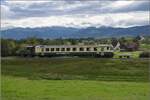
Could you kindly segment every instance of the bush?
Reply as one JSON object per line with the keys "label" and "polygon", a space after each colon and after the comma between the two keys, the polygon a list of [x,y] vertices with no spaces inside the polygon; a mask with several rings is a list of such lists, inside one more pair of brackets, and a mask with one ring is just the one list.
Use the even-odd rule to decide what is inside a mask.
{"label": "bush", "polygon": [[112,52],[108,53],[105,53],[104,57],[107,58],[112,58],[114,55],[114,53],[110,53]]}
{"label": "bush", "polygon": [[143,52],[138,56],[141,58],[150,58],[150,52]]}
{"label": "bush", "polygon": [[22,56],[23,57],[30,56],[31,57],[35,55],[29,50],[23,49],[19,49],[16,53],[17,56]]}

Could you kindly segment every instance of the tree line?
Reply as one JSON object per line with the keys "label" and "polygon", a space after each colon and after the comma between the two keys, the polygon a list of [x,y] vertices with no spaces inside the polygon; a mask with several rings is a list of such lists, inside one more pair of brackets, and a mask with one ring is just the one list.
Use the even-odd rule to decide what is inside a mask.
{"label": "tree line", "polygon": [[[11,39],[1,39],[1,56],[15,56],[19,54],[24,48],[26,46],[33,45],[31,46],[38,45],[74,45],[83,44],[87,45],[102,44],[113,44],[111,45],[116,46],[118,42],[120,43],[120,47],[124,48],[128,46],[130,44],[136,44],[137,48],[136,46],[135,50],[138,50],[140,44],[139,41],[138,37],[132,38],[128,37],[114,38],[107,38],[99,39],[89,38],[73,39],[60,39],[62,38],[56,39],[44,39],[32,37],[29,38],[17,40]],[[147,38],[143,41],[141,42],[146,43],[148,44],[150,41],[149,42],[149,37]]]}

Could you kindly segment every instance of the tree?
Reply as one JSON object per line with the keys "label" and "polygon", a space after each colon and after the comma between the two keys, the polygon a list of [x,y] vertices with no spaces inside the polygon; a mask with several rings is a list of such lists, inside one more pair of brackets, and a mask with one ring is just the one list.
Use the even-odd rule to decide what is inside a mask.
{"label": "tree", "polygon": [[37,38],[35,37],[30,37],[32,38],[28,38],[26,41],[27,44],[31,45],[35,45],[39,44],[39,42]]}
{"label": "tree", "polygon": [[15,55],[15,50],[16,46],[15,42],[11,40],[7,40],[1,39],[1,56],[10,56]]}

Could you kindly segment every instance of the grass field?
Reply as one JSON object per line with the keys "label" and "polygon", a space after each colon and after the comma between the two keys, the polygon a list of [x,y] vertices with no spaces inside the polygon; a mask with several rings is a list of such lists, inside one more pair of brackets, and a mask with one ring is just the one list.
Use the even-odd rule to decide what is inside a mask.
{"label": "grass field", "polygon": [[149,87],[149,83],[145,83],[141,82],[137,83],[138,82],[111,82],[95,81],[91,81],[71,80],[29,80],[25,78],[8,77],[8,76],[2,78],[2,92],[3,100],[149,100],[149,96],[150,90],[148,87]]}
{"label": "grass field", "polygon": [[150,49],[150,45],[148,44],[141,44],[140,47],[140,49],[142,49],[146,51],[149,51]]}
{"label": "grass field", "polygon": [[119,55],[122,54],[130,54],[132,56],[130,57],[136,59],[139,58],[140,53],[142,53],[142,51],[138,51],[128,52],[121,52],[117,51],[119,52],[114,52],[114,57],[112,58],[119,58]]}
{"label": "grass field", "polygon": [[33,58],[35,59],[29,58],[2,58],[2,99],[5,100],[149,100],[150,96],[149,69],[149,59],[109,59],[87,58]]}

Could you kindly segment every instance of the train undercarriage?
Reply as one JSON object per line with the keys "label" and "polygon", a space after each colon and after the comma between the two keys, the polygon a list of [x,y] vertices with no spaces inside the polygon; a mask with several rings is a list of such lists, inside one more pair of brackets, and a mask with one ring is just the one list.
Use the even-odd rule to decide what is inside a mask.
{"label": "train undercarriage", "polygon": [[73,57],[77,56],[75,57],[99,57],[102,58],[100,57],[105,58],[112,58],[114,54],[111,52],[98,52],[100,53],[94,52],[80,52],[76,53],[72,52],[73,53],[39,53],[35,54],[35,56],[44,57],[63,57],[64,56]]}

